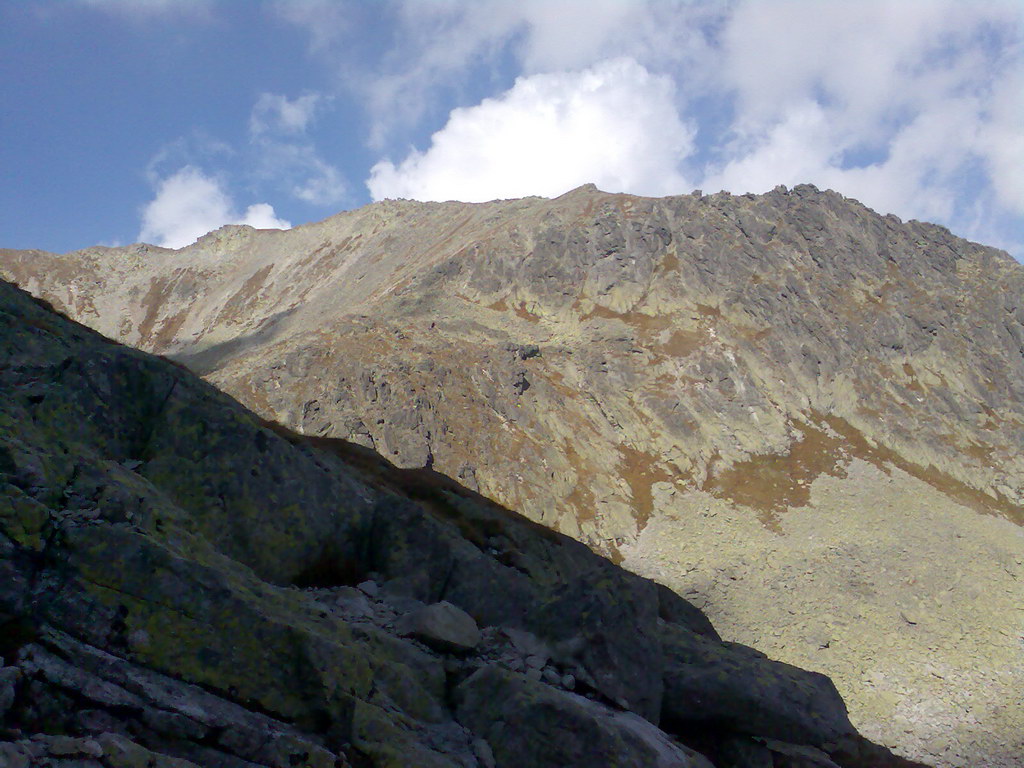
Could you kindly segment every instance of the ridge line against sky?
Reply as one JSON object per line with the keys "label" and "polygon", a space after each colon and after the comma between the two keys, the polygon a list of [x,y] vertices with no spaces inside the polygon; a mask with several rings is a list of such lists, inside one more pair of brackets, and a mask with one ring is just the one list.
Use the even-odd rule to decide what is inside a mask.
{"label": "ridge line against sky", "polygon": [[60,250],[141,240],[178,248],[226,222],[283,228],[387,197],[476,201],[532,195],[553,197],[589,181],[608,191],[661,195],[724,189],[738,194],[809,182],[854,198],[881,212],[941,223],[960,235],[1024,255],[1024,7],[1020,0],[588,0],[393,0],[374,3],[336,0],[28,0],[0,5],[0,91],[6,111],[0,126],[0,165],[8,182],[0,193],[0,246]]}

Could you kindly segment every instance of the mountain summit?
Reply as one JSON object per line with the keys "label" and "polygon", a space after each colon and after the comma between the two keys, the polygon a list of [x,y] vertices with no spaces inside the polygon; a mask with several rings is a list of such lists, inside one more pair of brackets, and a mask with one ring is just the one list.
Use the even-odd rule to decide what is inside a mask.
{"label": "mountain summit", "polygon": [[260,414],[305,435],[351,441],[381,452],[398,466],[431,468],[670,587],[704,608],[725,638],[758,646],[776,658],[828,673],[850,703],[851,718],[869,737],[936,765],[1013,766],[1024,749],[1022,606],[1024,571],[1024,269],[1003,252],[964,241],[938,226],[879,215],[850,199],[806,185],[758,196],[688,195],[658,199],[604,193],[589,184],[554,200],[535,198],[476,204],[387,201],[284,232],[227,226],[176,252],[144,245],[56,254],[1,251],[0,274],[105,335],[185,364]]}

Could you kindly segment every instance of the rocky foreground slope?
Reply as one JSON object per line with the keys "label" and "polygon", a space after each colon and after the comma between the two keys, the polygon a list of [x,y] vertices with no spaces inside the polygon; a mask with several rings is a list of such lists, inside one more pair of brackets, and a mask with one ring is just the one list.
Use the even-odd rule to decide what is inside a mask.
{"label": "rocky foreground slope", "polygon": [[429,470],[399,470],[371,451],[342,441],[304,438],[260,419],[179,366],[109,342],[0,281],[0,764],[12,768],[42,765],[87,768],[434,766],[633,766],[640,768],[910,766],[858,737],[830,680],[720,639],[704,615],[670,591],[613,565],[573,540],[536,525]]}
{"label": "rocky foreground slope", "polygon": [[125,343],[181,360],[260,414],[308,435],[347,439],[378,450],[401,467],[430,467],[675,589],[701,605],[727,639],[757,645],[783,660],[829,674],[850,703],[852,720],[867,733],[904,754],[942,766],[1017,766],[1024,751],[1024,588],[1024,270],[1004,253],[956,238],[941,227],[883,216],[837,194],[803,186],[759,196],[689,195],[654,200],[581,188],[555,200],[526,199],[474,205],[387,201],[283,233],[228,226],[177,252],[144,245],[65,254],[0,251],[0,272],[77,319]]}

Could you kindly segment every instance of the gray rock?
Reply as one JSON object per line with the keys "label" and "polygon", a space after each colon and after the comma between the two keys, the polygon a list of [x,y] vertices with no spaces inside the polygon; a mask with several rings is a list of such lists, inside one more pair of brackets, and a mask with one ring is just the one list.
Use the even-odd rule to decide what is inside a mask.
{"label": "gray rock", "polygon": [[704,635],[716,640],[721,639],[710,621],[700,610],[685,599],[661,584],[657,584],[659,617],[667,622],[681,625],[698,634]]}
{"label": "gray rock", "polygon": [[16,693],[16,685],[21,675],[19,670],[15,667],[0,667],[0,718],[4,718],[3,717],[13,704]]}
{"label": "gray rock", "polygon": [[773,753],[761,741],[750,738],[736,737],[734,738],[724,739],[717,749],[715,756],[716,768],[774,768]]}
{"label": "gray rock", "polygon": [[738,733],[818,746],[836,742],[854,732],[843,701],[828,677],[771,660],[751,649],[697,635],[673,625],[662,625],[662,641],[665,654],[665,693],[662,714],[662,726],[687,730],[706,722],[725,726]]}
{"label": "gray rock", "polygon": [[544,655],[532,655],[525,658],[526,666],[531,669],[542,669],[545,665],[548,659],[548,657]]}
{"label": "gray rock", "polygon": [[376,598],[379,593],[379,587],[377,583],[371,580],[367,580],[357,585],[357,588],[370,598]]}
{"label": "gray rock", "polygon": [[[835,701],[806,692],[807,678],[767,669],[757,652],[710,640],[662,617],[655,585],[597,556],[585,546],[524,520],[429,470],[402,471],[345,443],[306,440],[280,427],[271,428],[179,367],[103,341],[0,282],[0,608],[5,656],[15,658],[24,677],[17,694],[17,727],[27,734],[75,734],[67,760],[91,761],[87,736],[130,732],[121,762],[162,760],[165,753],[198,765],[249,766],[365,764],[460,768],[473,765],[472,738],[486,739],[499,766],[517,765],[522,744],[536,765],[606,764],[667,766],[706,765],[654,726],[663,710],[692,733],[706,708],[724,738],[751,726],[789,742],[806,730],[816,740],[828,729],[805,727],[818,708],[830,711]],[[550,657],[584,686],[592,701],[506,671],[465,674],[486,659],[521,658],[519,647],[536,659],[530,673],[539,679]],[[513,647],[497,642],[457,665],[386,629],[399,604],[415,607],[394,624],[438,648],[466,652],[479,646],[479,624],[506,628]],[[347,622],[323,599],[368,576],[380,589],[372,621]],[[104,515],[86,522],[67,510],[69,503],[101,498]],[[10,752],[44,758],[42,739]],[[700,700],[669,703],[678,689]],[[119,462],[146,459],[130,473]],[[132,509],[131,523],[115,509]],[[465,694],[453,704],[453,687]]]}
{"label": "gray rock", "polygon": [[334,601],[336,608],[349,618],[365,618],[373,615],[373,609],[365,593],[357,589],[349,587],[341,587],[335,592]]}
{"label": "gray rock", "polygon": [[514,647],[524,658],[533,657],[539,657],[545,660],[551,658],[551,652],[547,645],[534,634],[524,630],[503,626],[502,631],[509,639]]}
{"label": "gray rock", "polygon": [[195,763],[185,760],[150,751],[122,735],[108,732],[101,735],[97,739],[104,751],[104,760],[112,768],[199,768]]}
{"label": "gray rock", "polygon": [[496,768],[496,763],[493,752],[487,741],[481,738],[477,738],[473,742],[472,746],[474,755],[480,763],[480,768]]}
{"label": "gray rock", "polygon": [[769,750],[773,758],[771,765],[775,768],[840,768],[828,755],[816,748],[804,745],[790,744],[771,739],[764,739],[764,747]]}
{"label": "gray rock", "polygon": [[85,738],[77,738],[65,736],[48,736],[41,740],[48,754],[54,757],[87,757],[98,758],[103,756],[104,750],[96,740]]}
{"label": "gray rock", "polygon": [[30,768],[39,764],[27,747],[17,743],[7,742],[0,742],[0,766],[4,766],[4,768]]}
{"label": "gray rock", "polygon": [[402,616],[396,623],[396,630],[402,635],[414,637],[435,649],[444,652],[467,652],[472,650],[480,643],[481,635],[476,623],[465,611],[447,602],[443,601],[422,608]]}
{"label": "gray rock", "polygon": [[[565,768],[569,766],[615,766],[619,768],[713,768],[710,762],[700,754],[674,743],[653,725],[631,713],[617,712],[580,696],[527,680],[522,676],[491,666],[480,669],[458,687],[455,692],[458,720],[491,746],[497,766],[523,768]],[[548,738],[556,722],[559,735],[554,739]]]}

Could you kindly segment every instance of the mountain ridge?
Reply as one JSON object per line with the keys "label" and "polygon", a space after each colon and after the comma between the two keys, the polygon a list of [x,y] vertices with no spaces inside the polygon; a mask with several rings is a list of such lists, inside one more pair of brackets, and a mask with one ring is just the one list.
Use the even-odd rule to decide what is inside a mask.
{"label": "mountain ridge", "polygon": [[[651,200],[581,187],[554,200],[536,198],[475,204],[386,201],[286,232],[223,228],[173,253],[140,246],[57,256],[0,251],[0,274],[119,340],[180,360],[263,415],[305,434],[344,438],[378,449],[401,466],[436,469],[687,594],[691,588],[733,640],[757,639],[782,658],[829,672],[848,695],[859,725],[894,747],[912,741],[909,754],[952,765],[971,756],[953,754],[976,732],[956,691],[994,690],[971,705],[1008,720],[1001,730],[1009,741],[1024,716],[998,708],[1024,674],[1013,638],[1020,620],[1020,527],[1024,495],[1024,306],[1024,270],[1003,252],[959,239],[940,226],[882,216],[843,196],[804,185],[760,195],[696,194]],[[900,538],[973,574],[953,591],[924,561],[906,567],[892,542]],[[858,520],[839,514],[863,484],[877,499],[853,508],[875,521],[877,541],[850,554]],[[899,616],[925,613],[940,627],[978,626],[971,643],[951,629],[926,639]],[[779,584],[792,590],[777,609],[780,637],[763,637],[751,605],[773,612]],[[800,611],[827,587],[837,595],[832,626]],[[955,521],[948,537],[979,542],[966,563],[953,544],[933,539],[940,521]],[[890,635],[903,647],[904,668],[876,658],[877,644]],[[944,701],[941,713],[923,723],[914,701]],[[861,702],[861,679],[881,676],[877,700]],[[812,551],[790,544],[796,526],[820,544]],[[713,513],[730,526],[719,532],[697,524]],[[945,687],[934,688],[930,659],[939,659]],[[971,597],[977,588],[992,596],[989,607]],[[896,504],[887,518],[867,514],[888,504]],[[920,522],[936,509],[930,532]],[[735,569],[739,558],[762,564]],[[963,733],[942,744],[943,731]],[[757,541],[743,551],[733,540]]]}

